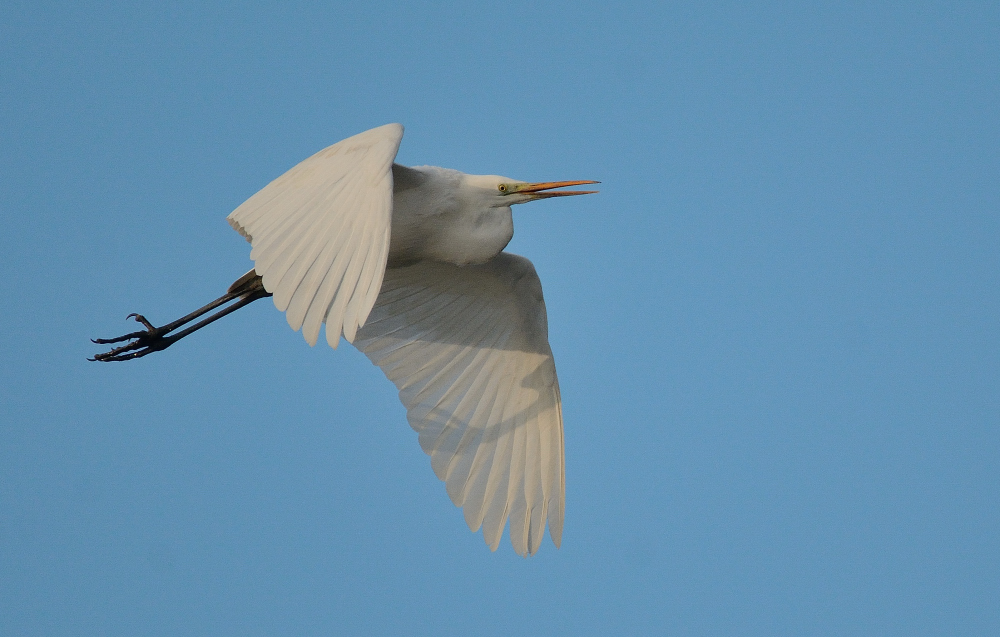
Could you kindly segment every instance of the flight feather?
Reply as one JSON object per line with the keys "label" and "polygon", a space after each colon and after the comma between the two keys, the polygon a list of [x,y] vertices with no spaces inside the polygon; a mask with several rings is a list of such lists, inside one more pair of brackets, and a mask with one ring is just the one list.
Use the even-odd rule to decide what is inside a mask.
{"label": "flight feather", "polygon": [[547,341],[547,326],[540,282],[529,260],[503,252],[486,264],[462,266],[429,261],[386,271],[382,288],[367,322],[353,343],[396,384],[410,423],[437,476],[444,481],[453,503],[463,508],[470,530],[482,528],[486,542],[496,550],[505,524],[510,521],[510,540],[519,555],[537,552],[547,522],[554,544],[560,544],[564,509],[563,429],[560,397],[552,354]]}
{"label": "flight feather", "polygon": [[400,124],[388,124],[345,139],[304,160],[251,197],[228,216],[229,223],[251,243],[255,271],[262,277],[264,286],[293,329],[301,329],[308,344],[316,344],[322,323],[326,323],[327,342],[335,348],[342,333],[348,341],[353,341],[358,328],[365,323],[380,288],[388,255],[393,195],[392,165],[404,131]]}

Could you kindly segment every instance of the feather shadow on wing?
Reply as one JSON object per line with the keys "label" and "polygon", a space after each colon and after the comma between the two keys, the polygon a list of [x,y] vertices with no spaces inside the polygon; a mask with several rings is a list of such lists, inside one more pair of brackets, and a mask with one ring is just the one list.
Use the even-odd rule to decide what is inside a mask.
{"label": "feather shadow on wing", "polygon": [[511,542],[521,556],[537,552],[547,522],[555,545],[560,544],[563,519],[564,485],[563,432],[559,391],[552,354],[547,342],[547,324],[540,282],[528,259],[503,252],[483,265],[463,266],[428,261],[386,271],[381,294],[354,343],[396,385],[411,424],[437,476],[445,482],[453,503],[463,508],[470,530],[483,529],[485,541],[495,550],[509,517]]}
{"label": "feather shadow on wing", "polygon": [[472,175],[433,166],[405,167],[394,163],[404,130],[400,124],[388,124],[340,141],[307,158],[249,198],[227,217],[231,226],[250,242],[254,267],[218,299],[167,325],[156,327],[139,314],[130,314],[147,329],[95,343],[120,345],[91,359],[106,362],[132,360],[163,350],[185,336],[258,299],[270,296],[289,324],[314,346],[325,323],[327,343],[336,348],[342,336],[366,354],[396,386],[421,446],[454,503],[462,508],[470,530],[482,529],[485,542],[495,551],[508,520],[512,545],[521,556],[537,552],[547,525],[555,546],[561,543],[564,514],[563,426],[558,382],[547,338],[547,324],[540,282],[529,260],[503,252],[514,233],[511,206],[547,198],[591,193],[561,189],[596,181],[524,182],[495,175]]}

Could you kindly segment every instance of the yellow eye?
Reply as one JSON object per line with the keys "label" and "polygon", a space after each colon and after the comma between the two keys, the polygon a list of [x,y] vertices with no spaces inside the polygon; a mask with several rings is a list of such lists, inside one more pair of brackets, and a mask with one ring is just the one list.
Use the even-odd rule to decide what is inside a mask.
{"label": "yellow eye", "polygon": [[498,188],[501,193],[506,193],[507,191],[507,185],[505,184],[499,184]]}

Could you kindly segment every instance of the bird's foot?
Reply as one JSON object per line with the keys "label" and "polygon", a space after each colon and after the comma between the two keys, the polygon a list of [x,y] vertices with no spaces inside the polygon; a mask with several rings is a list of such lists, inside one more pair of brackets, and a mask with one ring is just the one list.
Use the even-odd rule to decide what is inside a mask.
{"label": "bird's foot", "polygon": [[129,341],[123,345],[114,348],[107,352],[98,354],[88,360],[105,362],[130,360],[141,357],[153,352],[162,350],[170,346],[177,339],[166,336],[170,329],[154,326],[143,316],[136,313],[129,314],[127,319],[133,318],[144,326],[147,330],[129,333],[118,337],[107,339],[91,339],[94,344],[111,344]]}

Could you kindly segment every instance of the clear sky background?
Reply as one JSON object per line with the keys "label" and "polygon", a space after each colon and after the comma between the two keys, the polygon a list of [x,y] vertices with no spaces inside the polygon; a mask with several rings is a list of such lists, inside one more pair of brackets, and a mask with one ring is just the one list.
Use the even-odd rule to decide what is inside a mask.
{"label": "clear sky background", "polygon": [[[39,3],[7,0],[0,25],[0,244],[5,301],[0,327],[0,635],[659,634],[724,635],[1000,635],[1000,9],[995,2],[819,3],[373,3]],[[214,298],[250,266],[248,246],[223,220],[232,209],[285,170],[326,145],[374,126],[399,121],[407,127],[398,160],[529,180],[600,179],[602,194],[517,207],[512,251],[532,259],[542,280],[564,403],[568,509],[561,550],[546,539],[538,555],[521,560],[505,538],[495,554],[470,532],[421,452],[391,383],[354,348],[308,347],[269,301],[259,302],[160,354],[127,364],[90,364],[91,338],[130,331],[129,311],[164,323]]]}

